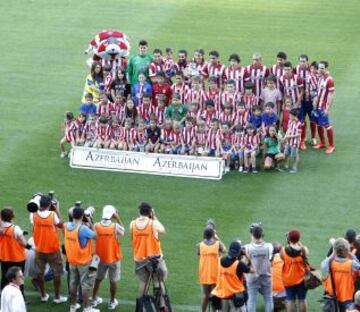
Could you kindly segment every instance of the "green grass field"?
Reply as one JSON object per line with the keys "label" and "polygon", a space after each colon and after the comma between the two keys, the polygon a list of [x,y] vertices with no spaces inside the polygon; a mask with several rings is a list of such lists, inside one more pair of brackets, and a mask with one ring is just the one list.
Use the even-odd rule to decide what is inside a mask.
{"label": "green grass field", "polygon": [[[284,242],[286,231],[297,226],[303,233],[303,241],[311,251],[311,263],[318,268],[327,250],[329,237],[342,235],[347,227],[359,228],[357,215],[360,198],[358,182],[360,178],[358,163],[360,154],[358,120],[359,116],[360,52],[359,22],[360,1],[309,1],[273,1],[174,1],[71,1],[20,0],[0,2],[1,20],[0,40],[2,48],[0,84],[1,113],[0,118],[0,181],[1,187],[0,206],[12,205],[16,211],[17,221],[24,229],[31,230],[25,205],[32,192],[54,189],[57,193],[64,214],[76,199],[97,206],[97,219],[104,204],[111,203],[119,208],[123,220],[127,224],[136,216],[138,203],[144,200],[152,203],[168,232],[162,241],[169,270],[168,286],[173,304],[194,305],[199,303],[201,291],[197,281],[197,259],[194,246],[201,238],[204,223],[210,216],[216,220],[218,232],[226,244],[236,237],[245,242],[249,241],[248,227],[251,222],[262,221],[267,239]],[[301,154],[300,172],[295,175],[272,173],[242,176],[235,172],[228,174],[220,182],[69,169],[68,161],[59,159],[60,124],[65,110],[78,110],[87,69],[83,52],[92,37],[99,31],[109,28],[122,30],[131,38],[134,52],[139,39],[147,38],[151,49],[159,47],[185,48],[192,52],[195,48],[218,49],[224,62],[231,52],[238,52],[246,65],[250,60],[252,52],[261,50],[265,64],[272,64],[279,50],[286,51],[291,61],[296,62],[298,54],[307,52],[312,60],[327,59],[336,84],[336,101],[331,112],[335,127],[336,152],[328,158],[324,153],[308,150]],[[137,287],[133,272],[130,238],[128,232],[122,243],[125,258],[122,265],[122,278],[118,295],[119,299],[135,301]],[[68,306],[54,307],[52,303],[40,305],[39,297],[32,295],[29,311],[66,311]],[[318,302],[322,289],[308,293],[310,311],[320,311]],[[108,297],[107,281],[102,286],[101,295]],[[122,305],[117,310],[132,311],[134,306]]]}

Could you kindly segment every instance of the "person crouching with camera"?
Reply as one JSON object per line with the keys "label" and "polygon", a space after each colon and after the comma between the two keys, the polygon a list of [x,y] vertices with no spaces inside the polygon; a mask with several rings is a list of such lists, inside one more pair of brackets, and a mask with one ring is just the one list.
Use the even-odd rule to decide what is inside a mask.
{"label": "person crouching with camera", "polygon": [[248,297],[245,287],[245,273],[250,273],[254,272],[250,265],[245,263],[245,261],[249,263],[243,250],[240,241],[232,241],[229,247],[228,254],[220,259],[219,271],[216,286],[211,293],[212,294],[211,301],[215,311],[222,311],[241,312],[246,311],[246,304]]}
{"label": "person crouching with camera", "polygon": [[[142,202],[139,207],[139,216],[130,223],[130,231],[132,239],[133,251],[135,266],[135,273],[139,280],[139,292],[137,300],[136,298],[137,310],[142,304],[143,296],[146,295],[148,280],[149,282],[151,271],[147,264],[150,259],[154,259],[158,257],[157,261],[155,281],[154,280],[156,287],[162,288],[165,293],[164,287],[162,282],[166,279],[167,273],[167,268],[162,253],[160,242],[160,235],[165,234],[165,228],[159,221],[156,216],[155,213],[150,204]],[[163,305],[166,303],[160,303]]]}
{"label": "person crouching with camera", "polygon": [[70,312],[74,312],[81,306],[76,301],[77,290],[80,283],[81,284],[83,300],[84,312],[97,312],[100,310],[92,308],[89,301],[90,294],[93,288],[96,276],[96,269],[98,268],[92,266],[92,240],[96,238],[96,232],[90,216],[84,214],[84,209],[80,207],[75,207],[72,212],[73,221],[65,223],[64,230],[65,241],[64,241],[67,258],[69,263],[70,275],[70,291],[71,301]]}
{"label": "person crouching with camera", "polygon": [[[123,257],[119,240],[124,235],[125,229],[118,213],[114,207],[110,205],[106,205],[103,209],[102,216],[102,220],[98,223],[95,224],[95,228],[97,236],[96,245],[96,253],[99,257],[100,261],[93,291],[92,304],[94,307],[103,302],[102,298],[97,297],[99,287],[107,272],[109,272],[108,275],[110,283],[110,301],[108,307],[109,310],[114,310],[118,304],[116,297],[117,283],[120,279],[121,265],[121,261]],[[112,222],[113,219],[116,223]]]}

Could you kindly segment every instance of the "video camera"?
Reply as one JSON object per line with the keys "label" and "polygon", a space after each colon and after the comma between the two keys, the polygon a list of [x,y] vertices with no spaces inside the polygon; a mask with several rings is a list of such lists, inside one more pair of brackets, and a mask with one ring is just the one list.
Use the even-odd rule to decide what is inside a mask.
{"label": "video camera", "polygon": [[49,211],[55,211],[58,206],[58,201],[55,197],[55,191],[51,190],[46,194],[44,194],[40,192],[35,193],[30,200],[27,205],[27,210],[32,213],[37,212],[40,207],[40,201],[42,196],[46,196],[50,197],[51,201],[51,205],[50,206]]}
{"label": "video camera", "polygon": [[[91,221],[92,222],[93,220],[93,215],[95,212],[95,208],[92,206],[88,206],[84,211],[83,222],[88,222],[88,217]],[[74,207],[70,208],[70,212],[71,211],[75,208],[83,208],[82,206],[82,202],[80,201],[76,201],[74,205]]]}

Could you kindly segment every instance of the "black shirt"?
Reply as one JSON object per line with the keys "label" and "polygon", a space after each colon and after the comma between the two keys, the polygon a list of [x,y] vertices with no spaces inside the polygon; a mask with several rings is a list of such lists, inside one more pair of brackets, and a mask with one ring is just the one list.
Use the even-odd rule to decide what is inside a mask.
{"label": "black shirt", "polygon": [[154,128],[156,129],[151,129],[150,126],[147,130],[147,136],[152,143],[154,143],[159,139],[161,132],[160,128],[158,127]]}
{"label": "black shirt", "polygon": [[125,82],[121,80],[114,80],[111,84],[111,89],[115,91],[115,94],[119,92],[122,93],[127,99],[127,96],[131,93],[131,89],[130,84],[128,84]]}
{"label": "black shirt", "polygon": [[[241,261],[239,261],[236,271],[239,279],[242,278],[244,273],[249,273],[251,268]],[[229,267],[237,260],[236,258],[232,258],[228,256],[225,256],[221,258],[220,263],[224,268],[228,268]]]}

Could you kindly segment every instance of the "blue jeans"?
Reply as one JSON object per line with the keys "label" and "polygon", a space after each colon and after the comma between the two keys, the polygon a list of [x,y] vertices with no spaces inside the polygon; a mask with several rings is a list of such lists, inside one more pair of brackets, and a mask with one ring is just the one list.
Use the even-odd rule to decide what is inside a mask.
{"label": "blue jeans", "polygon": [[249,295],[247,306],[248,304],[248,312],[256,312],[256,307],[257,295],[259,291],[264,298],[265,312],[272,312],[273,310],[272,284],[271,276],[267,276],[263,275],[258,277],[257,279],[253,278],[249,278],[247,285],[248,297]]}

